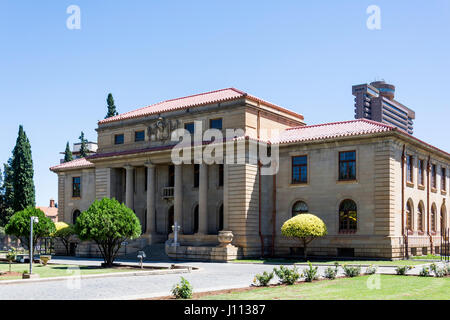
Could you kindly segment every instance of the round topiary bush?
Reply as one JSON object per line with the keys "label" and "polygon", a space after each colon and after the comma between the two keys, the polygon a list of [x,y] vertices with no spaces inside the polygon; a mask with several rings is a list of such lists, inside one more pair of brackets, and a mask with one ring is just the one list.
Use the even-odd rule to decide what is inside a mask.
{"label": "round topiary bush", "polygon": [[298,239],[303,243],[304,251],[304,257],[306,260],[307,254],[307,245],[313,240],[318,237],[325,236],[327,233],[327,229],[325,223],[321,219],[314,215],[307,213],[303,213],[305,214],[300,214],[286,221],[283,225],[281,229],[283,236],[290,237]]}

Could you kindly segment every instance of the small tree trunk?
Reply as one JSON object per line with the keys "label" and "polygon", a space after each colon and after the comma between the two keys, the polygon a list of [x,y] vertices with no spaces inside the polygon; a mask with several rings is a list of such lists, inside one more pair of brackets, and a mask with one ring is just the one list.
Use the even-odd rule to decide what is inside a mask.
{"label": "small tree trunk", "polygon": [[304,259],[306,262],[307,256],[307,242],[305,238],[303,238],[304,250]]}

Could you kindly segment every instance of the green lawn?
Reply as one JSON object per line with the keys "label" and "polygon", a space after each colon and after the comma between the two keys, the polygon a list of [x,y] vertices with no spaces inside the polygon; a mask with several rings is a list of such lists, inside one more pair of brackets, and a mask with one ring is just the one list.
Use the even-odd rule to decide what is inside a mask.
{"label": "green lawn", "polygon": [[441,258],[441,257],[437,255],[433,255],[429,254],[428,255],[422,256],[415,256],[411,257],[412,259],[417,260],[425,260],[423,259],[430,260],[439,260],[440,262]]}
{"label": "green lawn", "polygon": [[[66,276],[73,276],[78,274],[74,268],[78,267],[81,275],[97,274],[112,273],[116,272],[139,271],[138,269],[106,268],[88,266],[84,266],[64,265],[49,264],[45,266],[38,264],[33,264],[33,273],[39,274],[40,278],[44,278]],[[28,272],[29,268],[29,264],[22,264],[16,263],[11,265],[11,271],[21,273],[26,270]],[[0,271],[9,271],[9,267],[8,263],[4,262],[0,262]],[[0,277],[0,281],[3,280],[21,279],[21,276],[13,276],[9,277]]]}
{"label": "green lawn", "polygon": [[218,295],[203,296],[201,299],[209,300],[275,300],[279,299],[286,300],[425,300],[450,299],[450,278],[417,277],[411,276],[380,275],[380,289],[369,289],[367,283],[370,276],[364,276],[353,278],[342,278],[334,280],[328,280],[318,281],[311,283],[303,283],[291,286],[286,286],[259,288],[244,292],[240,292]]}
{"label": "green lawn", "polygon": [[[376,260],[372,261],[368,260],[346,260],[348,261],[340,260],[310,260],[315,265],[319,265],[328,264],[332,265],[336,262],[342,265],[344,264],[353,265],[366,265],[389,266],[412,265],[417,265],[426,263],[426,262],[415,260],[398,260],[394,261],[388,260]],[[231,263],[250,263],[273,264],[307,264],[306,260],[282,259],[244,259],[240,260],[235,260]]]}

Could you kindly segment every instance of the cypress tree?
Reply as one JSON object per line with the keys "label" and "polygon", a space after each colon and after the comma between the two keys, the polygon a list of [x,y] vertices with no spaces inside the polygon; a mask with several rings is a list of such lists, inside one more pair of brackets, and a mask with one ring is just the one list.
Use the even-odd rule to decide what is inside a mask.
{"label": "cypress tree", "polygon": [[111,93],[109,93],[107,99],[107,101],[108,111],[106,116],[105,119],[108,118],[118,115],[118,112],[117,112],[113,97]]}
{"label": "cypress tree", "polygon": [[81,132],[81,134],[79,138],[81,142],[80,153],[80,158],[84,158],[87,157],[88,151],[87,145],[87,141],[84,137],[84,132]]}
{"label": "cypress tree", "polygon": [[35,207],[35,188],[33,178],[34,174],[32,156],[30,143],[27,137],[22,125],[20,125],[17,141],[13,151],[12,168],[14,177],[13,182],[14,197],[13,208],[14,212],[20,211],[30,206]]}
{"label": "cypress tree", "polygon": [[67,142],[65,151],[64,162],[69,162],[73,160],[73,155],[70,149],[70,147],[69,142]]}
{"label": "cypress tree", "polygon": [[13,184],[14,180],[14,174],[12,168],[12,159],[11,157],[5,165],[4,163],[3,180],[2,189],[4,210],[0,219],[0,223],[5,226],[8,221],[10,217],[14,214],[13,206],[14,202],[14,188]]}

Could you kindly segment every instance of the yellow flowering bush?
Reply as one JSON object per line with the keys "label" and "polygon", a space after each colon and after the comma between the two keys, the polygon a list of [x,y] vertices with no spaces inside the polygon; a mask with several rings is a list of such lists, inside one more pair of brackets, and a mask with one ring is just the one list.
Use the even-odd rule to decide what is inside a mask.
{"label": "yellow flowering bush", "polygon": [[327,233],[327,229],[325,223],[321,219],[314,215],[307,213],[303,213],[305,214],[300,214],[286,221],[283,225],[281,229],[283,236],[290,237],[298,239],[303,242],[304,252],[304,256],[306,260],[307,254],[307,245],[313,240],[318,237],[325,236]]}

